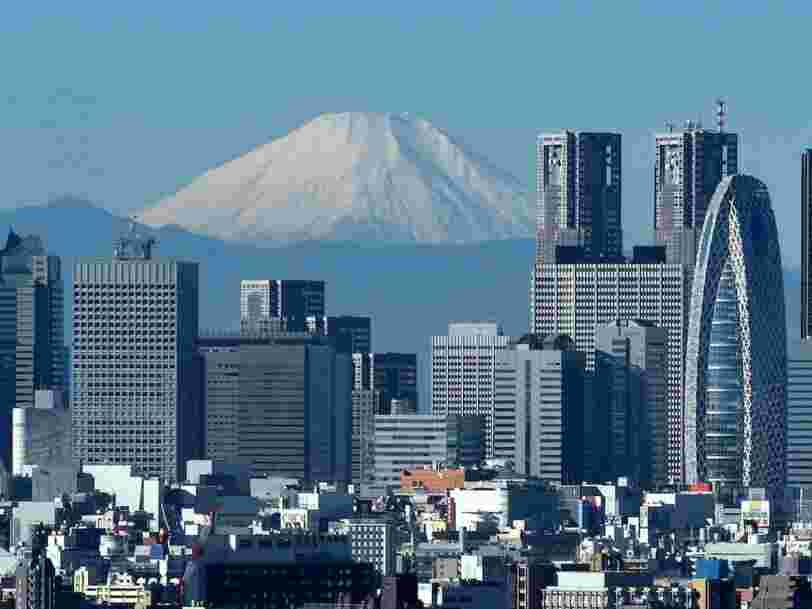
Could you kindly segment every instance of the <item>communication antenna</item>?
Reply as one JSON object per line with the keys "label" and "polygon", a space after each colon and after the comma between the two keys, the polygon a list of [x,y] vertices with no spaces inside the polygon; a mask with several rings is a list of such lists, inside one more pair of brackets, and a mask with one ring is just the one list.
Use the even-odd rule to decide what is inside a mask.
{"label": "communication antenna", "polygon": [[717,118],[717,124],[719,133],[722,133],[724,130],[727,113],[727,105],[724,99],[720,97],[716,101],[717,110],[716,114]]}

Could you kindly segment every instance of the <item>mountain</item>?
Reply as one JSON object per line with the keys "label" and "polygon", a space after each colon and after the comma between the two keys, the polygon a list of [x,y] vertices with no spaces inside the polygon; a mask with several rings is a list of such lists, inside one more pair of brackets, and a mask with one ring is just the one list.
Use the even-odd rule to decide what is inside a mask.
{"label": "mountain", "polygon": [[275,245],[309,241],[428,243],[466,243],[532,237],[534,222],[526,189],[516,179],[466,148],[463,144],[425,120],[404,114],[343,113],[322,115],[284,137],[261,146],[194,179],[188,186],[139,214],[138,220],[154,227],[173,225],[223,240]]}

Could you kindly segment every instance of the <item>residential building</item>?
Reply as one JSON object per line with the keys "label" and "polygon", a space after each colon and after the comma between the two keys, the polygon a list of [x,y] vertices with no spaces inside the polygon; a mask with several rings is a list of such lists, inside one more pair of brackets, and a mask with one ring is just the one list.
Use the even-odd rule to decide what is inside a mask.
{"label": "residential building", "polygon": [[325,338],[301,333],[282,333],[271,336],[200,337],[197,345],[205,363],[206,444],[209,458],[226,461],[237,459],[251,464],[254,474],[258,476],[273,475],[313,481],[349,482],[352,474],[353,399],[351,385],[352,367],[349,355],[336,352]]}
{"label": "residential building", "polygon": [[[619,319],[634,319],[652,323],[667,331],[668,367],[667,383],[668,399],[668,481],[678,483],[683,477],[683,398],[684,352],[687,329],[688,297],[687,279],[693,271],[678,264],[667,264],[656,261],[662,259],[636,247],[636,256],[628,263],[599,263],[541,264],[536,267],[531,295],[532,332],[541,335],[552,333],[568,335],[573,338],[577,350],[585,353],[587,370],[594,373],[596,328]],[[592,453],[591,446],[585,456],[585,479],[600,479],[603,466],[599,456]],[[587,410],[585,423],[587,436],[595,423]]]}
{"label": "residential building", "polygon": [[292,332],[302,332],[307,330],[308,317],[323,318],[325,314],[325,281],[297,280],[268,280],[243,280],[241,284],[240,301],[241,323],[241,332],[248,334],[265,334],[279,331],[281,323],[285,324],[280,328]]}
{"label": "residential building", "polygon": [[64,344],[64,297],[60,258],[47,254],[40,238],[36,236],[20,237],[10,229],[5,247],[0,252],[0,394],[6,406],[0,421],[0,457],[7,472],[12,470],[12,409],[34,407],[36,389],[49,388],[60,390],[64,384],[65,349]]}
{"label": "residential building", "polygon": [[803,151],[801,158],[801,287],[801,338],[805,339],[812,338],[812,147]]}
{"label": "residential building", "polygon": [[507,348],[511,338],[504,336],[500,325],[495,323],[451,323],[449,327],[448,336],[432,336],[431,357],[431,380],[432,414],[437,415],[470,415],[483,417],[486,458],[493,458],[492,438],[494,403],[494,380],[497,354]]}
{"label": "residential building", "polygon": [[583,457],[585,445],[592,440],[584,435],[584,404],[585,358],[583,353],[576,352],[571,338],[561,335],[536,336],[527,335],[496,354],[493,418],[490,431],[491,435],[492,458],[512,462],[515,472],[545,479],[560,484],[583,480]]}
{"label": "residential building", "polygon": [[603,418],[597,428],[606,430],[602,436],[589,439],[594,443],[605,443],[604,452],[607,464],[612,466],[610,480],[625,476],[644,488],[667,484],[667,453],[668,431],[666,378],[668,373],[667,331],[649,322],[637,320],[618,320],[597,328],[596,346],[595,415]]}
{"label": "residential building", "polygon": [[537,139],[537,156],[536,160],[538,212],[537,225],[537,261],[545,263],[556,263],[556,246],[582,246],[589,257],[597,259],[621,257],[623,252],[621,206],[621,135],[616,133],[597,133],[564,131],[560,133],[540,134]]}
{"label": "residential building", "polygon": [[394,527],[392,523],[381,519],[374,519],[353,518],[336,522],[332,528],[333,533],[346,535],[349,539],[353,561],[372,564],[381,576],[390,576],[395,574],[396,550],[394,538]]}
{"label": "residential building", "polygon": [[417,411],[417,359],[416,354],[399,353],[353,353],[353,386],[355,390],[375,390],[380,398],[375,414],[391,414],[392,400],[407,400],[413,403]]}
{"label": "residential building", "polygon": [[702,234],[692,291],[686,362],[686,479],[687,483],[710,482],[717,488],[762,487],[777,493],[786,483],[787,371],[786,327],[781,259],[777,228],[767,188],[762,182],[749,176],[738,175],[724,178],[709,205]]}
{"label": "residential building", "polygon": [[688,121],[685,128],[655,135],[655,200],[654,221],[655,243],[666,247],[668,262],[693,268],[699,236],[711,198],[722,179],[738,173],[738,134],[702,129],[698,124]]}
{"label": "residential building", "polygon": [[95,464],[132,464],[141,474],[170,481],[184,480],[185,461],[202,456],[204,424],[201,407],[199,361],[194,347],[198,331],[198,263],[152,258],[153,239],[139,237],[134,230],[117,242],[112,259],[76,262],[73,274],[73,362],[72,391],[73,456],[76,463]]}
{"label": "residential building", "polygon": [[812,486],[812,413],[812,339],[789,341],[787,363],[787,485]]}

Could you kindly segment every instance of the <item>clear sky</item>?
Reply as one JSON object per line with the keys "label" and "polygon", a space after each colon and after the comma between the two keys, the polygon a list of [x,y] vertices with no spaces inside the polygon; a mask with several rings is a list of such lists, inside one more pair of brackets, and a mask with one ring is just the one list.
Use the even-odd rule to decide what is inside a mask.
{"label": "clear sky", "polygon": [[43,202],[64,192],[82,195],[121,213],[154,203],[209,168],[288,131],[322,112],[352,110],[411,112],[426,117],[532,186],[535,133],[558,128],[620,130],[624,138],[624,221],[627,245],[651,236],[654,133],[667,121],[701,120],[711,126],[716,96],[728,99],[730,129],[741,133],[741,169],[768,182],[778,218],[786,266],[799,264],[799,161],[801,148],[812,144],[812,81],[809,77],[811,2],[555,2],[548,0],[523,3],[413,0],[409,2],[137,2],[4,3],[0,11],[0,202],[5,207]]}

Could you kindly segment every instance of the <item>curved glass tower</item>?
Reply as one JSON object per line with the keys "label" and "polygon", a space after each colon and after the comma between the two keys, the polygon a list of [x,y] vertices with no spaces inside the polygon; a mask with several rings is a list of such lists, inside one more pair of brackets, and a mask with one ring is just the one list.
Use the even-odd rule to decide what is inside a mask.
{"label": "curved glass tower", "polygon": [[686,360],[685,449],[686,483],[711,482],[717,489],[756,486],[777,492],[784,484],[786,468],[786,335],[783,282],[777,229],[766,185],[753,177],[738,175],[725,178],[718,186],[707,212],[700,242],[691,295]]}

